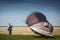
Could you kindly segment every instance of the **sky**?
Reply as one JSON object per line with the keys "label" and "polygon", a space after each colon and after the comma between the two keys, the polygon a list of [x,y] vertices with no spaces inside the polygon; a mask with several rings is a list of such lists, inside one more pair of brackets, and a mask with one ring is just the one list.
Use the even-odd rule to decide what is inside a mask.
{"label": "sky", "polygon": [[15,26],[27,26],[26,21],[27,16],[31,14],[33,12],[40,12],[44,14],[49,22],[54,26],[60,26],[60,17],[59,19],[60,15],[60,0],[0,0],[0,26],[7,26],[9,22],[10,23],[11,23]]}

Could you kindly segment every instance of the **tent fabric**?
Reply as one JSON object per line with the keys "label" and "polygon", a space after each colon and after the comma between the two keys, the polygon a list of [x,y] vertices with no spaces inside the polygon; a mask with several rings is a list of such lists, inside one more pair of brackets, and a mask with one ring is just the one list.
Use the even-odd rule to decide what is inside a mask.
{"label": "tent fabric", "polygon": [[[34,12],[36,13],[33,13],[28,16],[27,15],[26,24],[30,27],[36,27],[38,30],[40,28],[44,30],[49,31],[51,34],[53,31],[53,27],[47,20],[44,14],[43,14],[39,12]],[[33,30],[35,29],[32,29],[33,33],[34,31]],[[36,25],[37,25],[38,26],[36,26]]]}
{"label": "tent fabric", "polygon": [[30,25],[29,26],[39,22],[47,22],[47,20],[45,16],[41,13],[37,12],[39,13],[33,13],[27,17],[26,24]]}

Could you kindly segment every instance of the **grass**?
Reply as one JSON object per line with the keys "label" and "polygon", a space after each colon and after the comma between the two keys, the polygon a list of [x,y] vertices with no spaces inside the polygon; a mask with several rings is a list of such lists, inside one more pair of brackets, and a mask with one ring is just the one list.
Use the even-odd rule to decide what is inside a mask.
{"label": "grass", "polygon": [[54,38],[48,38],[42,37],[38,35],[8,35],[0,34],[0,40],[60,40],[60,36],[54,36]]}

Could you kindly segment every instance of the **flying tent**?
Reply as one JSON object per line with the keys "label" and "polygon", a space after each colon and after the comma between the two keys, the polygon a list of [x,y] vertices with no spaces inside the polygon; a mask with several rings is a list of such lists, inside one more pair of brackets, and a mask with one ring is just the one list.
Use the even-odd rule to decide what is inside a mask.
{"label": "flying tent", "polygon": [[35,12],[33,13],[28,16],[27,15],[26,23],[29,27],[34,33],[46,36],[53,36],[53,33],[52,35],[53,31],[53,27],[47,20],[45,16],[46,15],[41,14],[43,13],[37,12]]}

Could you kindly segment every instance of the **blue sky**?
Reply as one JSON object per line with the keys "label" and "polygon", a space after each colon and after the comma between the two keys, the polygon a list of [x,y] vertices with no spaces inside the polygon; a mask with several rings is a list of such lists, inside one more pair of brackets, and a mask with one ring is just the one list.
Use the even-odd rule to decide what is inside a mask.
{"label": "blue sky", "polygon": [[58,0],[0,0],[0,26],[7,26],[9,22],[10,23],[11,23],[15,26],[27,26],[25,21],[26,21],[27,16],[33,12],[35,12],[35,11],[43,13],[46,17],[49,22],[54,26],[60,26],[60,17],[59,19],[60,15],[60,1]]}

